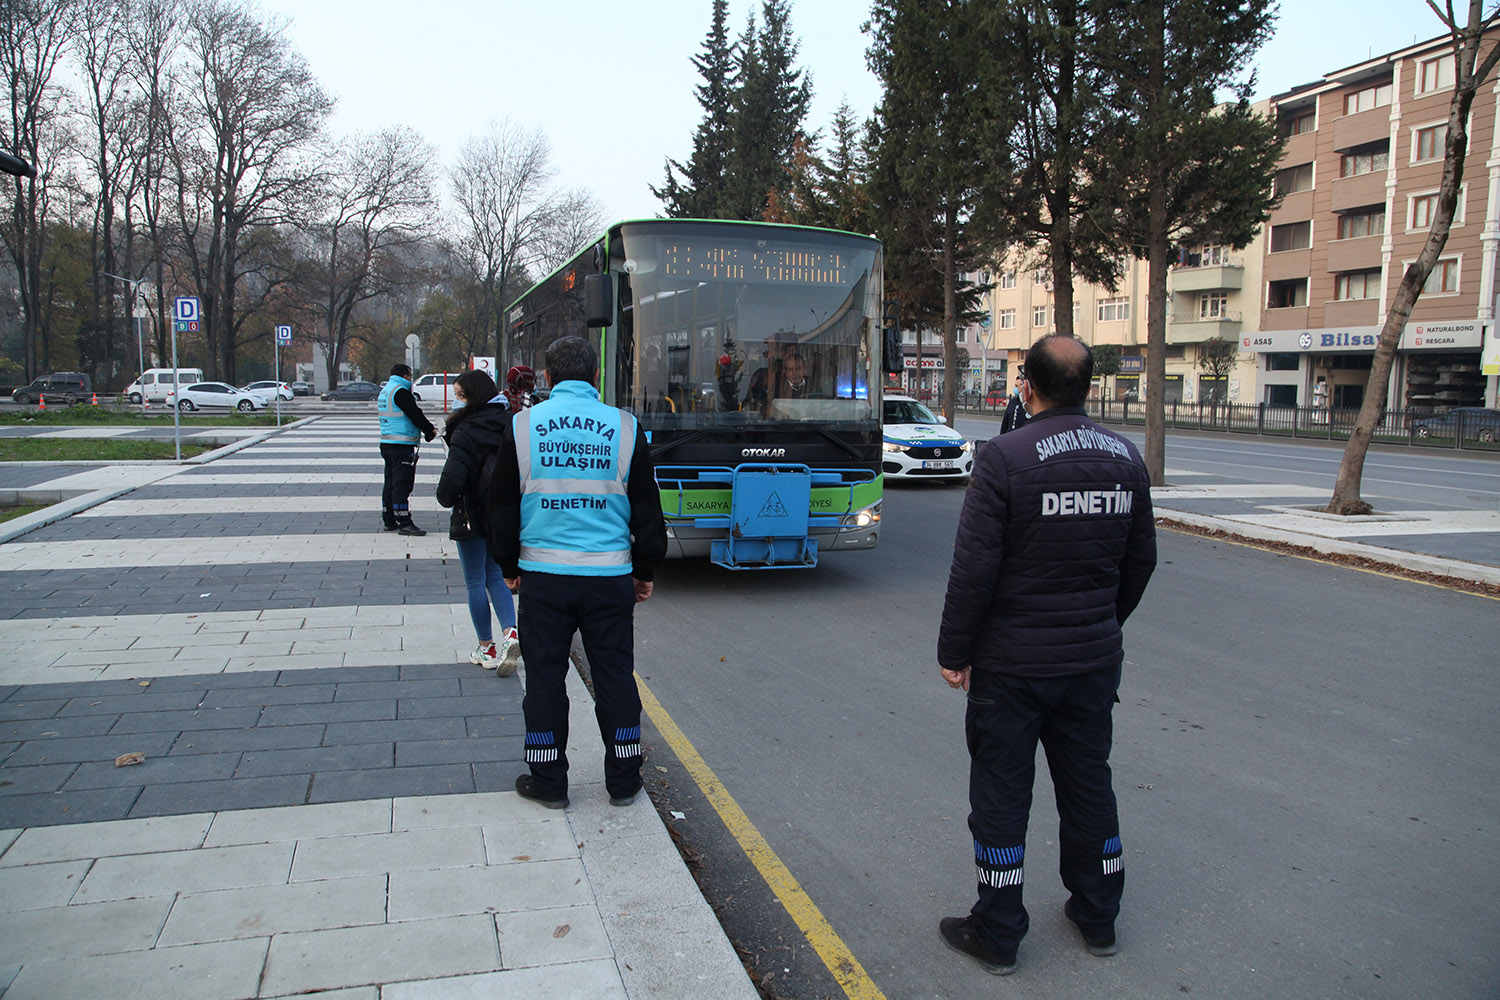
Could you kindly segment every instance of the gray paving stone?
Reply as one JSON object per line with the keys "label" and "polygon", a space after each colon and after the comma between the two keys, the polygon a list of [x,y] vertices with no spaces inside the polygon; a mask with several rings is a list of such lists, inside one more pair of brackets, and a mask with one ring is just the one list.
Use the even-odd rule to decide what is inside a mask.
{"label": "gray paving stone", "polygon": [[68,700],[59,713],[58,717],[72,717],[92,715],[119,715],[125,713],[158,712],[196,709],[204,695],[199,691],[163,691],[147,694],[148,689],[137,687],[137,694],[106,696],[93,696],[84,691],[79,696]]}
{"label": "gray paving stone", "polygon": [[374,701],[369,701],[279,705],[267,706],[261,713],[260,720],[261,726],[280,726],[306,724],[352,723],[374,721],[392,721],[396,720],[397,704],[393,698]]}
{"label": "gray paving stone", "polygon": [[461,917],[277,935],[273,940],[266,962],[263,989],[266,994],[291,994],[310,990],[441,977],[499,970],[500,958],[493,918],[486,916]]}
{"label": "gray paving stone", "polygon": [[[497,997],[525,997],[531,1000],[572,1000],[583,996],[593,1000],[627,1000],[628,996],[615,960],[611,958],[570,964],[565,967],[541,966],[456,977],[390,984],[381,990],[382,1000],[490,1000]],[[712,994],[700,993],[699,998]]]}
{"label": "gray paving stone", "polygon": [[69,790],[90,788],[121,787],[195,781],[224,780],[234,777],[241,754],[231,753],[148,757],[140,764],[118,767],[112,762],[86,762],[79,765],[65,787]]}
{"label": "gray paving stone", "polygon": [[489,738],[462,737],[448,740],[422,740],[397,742],[395,755],[396,765],[401,767],[417,765],[493,761],[512,761],[521,759],[524,749],[523,742],[508,738]]}
{"label": "gray paving stone", "polygon": [[272,843],[151,853],[101,858],[93,865],[73,899],[79,903],[287,883],[293,856],[293,844]]}
{"label": "gray paving stone", "polygon": [[56,714],[67,702],[60,699],[27,699],[25,700],[0,700],[0,721],[46,719]]}
{"label": "gray paving stone", "polygon": [[338,683],[334,702],[345,702],[369,700],[456,697],[461,693],[456,679],[439,678],[435,679],[405,680],[382,682]]}
{"label": "gray paving stone", "polygon": [[236,1000],[255,996],[269,943],[266,938],[242,940],[25,964],[5,995],[7,1000],[57,1000],[61,998],[107,997],[111,1000]]}
{"label": "gray paving stone", "polygon": [[63,824],[88,823],[125,818],[140,794],[140,788],[119,788],[17,795],[0,798],[0,824],[18,827],[48,827]]}
{"label": "gray paving stone", "polygon": [[[582,863],[575,858],[515,864],[502,864],[473,869],[456,868],[391,872],[389,887],[389,919],[394,921],[557,907],[592,905],[592,897]],[[502,938],[502,953],[507,965],[517,964],[506,949]]]}
{"label": "gray paving stone", "polygon": [[113,760],[122,754],[139,751],[149,756],[164,756],[170,748],[176,733],[147,733],[137,734],[29,739],[6,759],[6,767],[32,764]]}
{"label": "gray paving stone", "polygon": [[341,927],[384,923],[386,906],[386,876],[376,875],[181,894],[161,932],[160,945],[165,946]]}
{"label": "gray paving stone", "polygon": [[467,735],[479,737],[523,737],[525,732],[524,716],[518,711],[510,714],[492,716],[468,717],[465,719]]}
{"label": "gray paving stone", "polygon": [[307,801],[309,778],[304,774],[253,778],[236,778],[225,781],[189,782],[147,786],[128,814],[133,817],[161,816],[188,813],[257,808],[298,804]]}
{"label": "gray paving stone", "polygon": [[58,861],[98,858],[173,850],[188,850],[201,845],[213,816],[205,814],[93,823],[88,825],[25,830],[0,858],[0,866],[43,864]]}
{"label": "gray paving stone", "polygon": [[0,866],[0,911],[8,912],[66,906],[71,900],[92,862],[80,859],[31,865]]}
{"label": "gray paving stone", "polygon": [[0,963],[24,963],[135,951],[151,948],[172,904],[172,896],[165,896],[81,905],[65,905],[0,914]]}
{"label": "gray paving stone", "polygon": [[182,711],[144,712],[121,715],[110,734],[135,733],[180,732],[196,730],[239,728],[254,726],[261,716],[260,708],[253,706]]}
{"label": "gray paving stone", "polygon": [[0,797],[19,794],[42,792],[54,792],[59,790],[80,765],[75,763],[0,768]]}
{"label": "gray paving stone", "polygon": [[[245,754],[235,775],[241,778],[281,774],[299,774],[304,775],[339,770],[386,768],[394,767],[395,755],[392,742],[384,742],[250,752]],[[433,763],[437,761],[414,761],[414,763]]]}
{"label": "gray paving stone", "polygon": [[459,697],[407,698],[399,700],[397,717],[402,719],[450,716],[473,716],[510,713],[520,714],[521,709],[520,698],[506,693],[505,694],[473,695]]}
{"label": "gray paving stone", "polygon": [[513,792],[516,777],[524,773],[528,773],[529,769],[521,759],[522,751],[517,751],[516,760],[502,761],[476,762],[472,764],[476,792]]}
{"label": "gray paving stone", "polygon": [[204,842],[205,846],[225,846],[241,844],[305,840],[372,833],[389,833],[392,827],[392,805],[387,799],[305,805],[217,813]]}
{"label": "gray paving stone", "polygon": [[68,738],[106,735],[117,720],[117,716],[76,716],[45,719],[22,720],[0,723],[0,737],[22,741],[53,737],[63,737]]}
{"label": "gray paving stone", "polygon": [[346,667],[330,668],[313,675],[306,671],[282,671],[277,681],[278,685],[296,686],[306,684],[373,682],[395,681],[399,679],[398,668],[391,666],[368,666],[364,667]]}
{"label": "gray paving stone", "polygon": [[325,744],[332,745],[378,741],[391,741],[459,738],[465,736],[466,726],[461,718],[413,719],[348,723],[331,723],[326,727]]}
{"label": "gray paving stone", "polygon": [[320,772],[313,775],[312,788],[308,802],[331,802],[396,796],[469,793],[476,790],[471,768],[467,765],[435,765],[431,766],[404,767],[375,771]]}
{"label": "gray paving stone", "polygon": [[320,725],[292,725],[288,726],[264,726],[253,729],[207,730],[182,733],[173,745],[169,756],[236,751],[251,752],[316,747],[322,744],[324,727]]}
{"label": "gray paving stone", "polygon": [[502,954],[507,967],[561,966],[577,962],[612,957],[611,945],[598,910],[592,905],[550,909],[532,909],[500,913],[495,917]]}
{"label": "gray paving stone", "polygon": [[304,840],[297,842],[291,877],[293,882],[418,870],[461,868],[475,873],[487,863],[481,827],[440,828]]}
{"label": "gray paving stone", "polygon": [[[10,700],[19,698],[32,699],[72,699],[86,692],[84,686],[77,683],[63,683],[25,684]],[[133,680],[88,681],[86,693],[96,697],[106,695],[124,695],[138,693],[140,689],[138,682]]]}
{"label": "gray paving stone", "polygon": [[242,688],[229,688],[208,690],[202,697],[202,708],[218,708],[238,706],[266,706],[280,704],[329,703],[333,702],[334,684],[306,684],[294,686],[261,686]]}
{"label": "gray paving stone", "polygon": [[0,743],[0,765],[3,765],[6,759],[13,752],[21,746],[21,742],[4,741]]}
{"label": "gray paving stone", "polygon": [[415,663],[401,667],[401,677],[402,681],[422,679],[471,679],[476,670],[473,664],[465,662],[461,664],[450,662],[436,663]]}

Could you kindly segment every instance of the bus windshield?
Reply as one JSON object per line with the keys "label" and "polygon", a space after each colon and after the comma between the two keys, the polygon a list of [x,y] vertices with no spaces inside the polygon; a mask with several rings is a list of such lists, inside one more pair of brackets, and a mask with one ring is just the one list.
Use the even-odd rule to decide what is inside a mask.
{"label": "bus windshield", "polygon": [[611,269],[622,274],[619,402],[642,416],[645,427],[659,430],[799,422],[838,423],[875,420],[869,395],[879,357],[871,358],[879,314],[881,251],[875,239],[807,230],[696,223],[673,228],[671,223],[624,224],[616,245],[610,247]]}

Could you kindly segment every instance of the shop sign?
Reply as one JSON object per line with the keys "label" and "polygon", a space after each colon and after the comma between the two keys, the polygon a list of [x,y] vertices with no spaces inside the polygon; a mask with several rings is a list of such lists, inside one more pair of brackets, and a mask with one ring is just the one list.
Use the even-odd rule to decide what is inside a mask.
{"label": "shop sign", "polygon": [[[1381,326],[1247,332],[1241,335],[1241,351],[1252,353],[1350,353],[1373,352],[1378,344]],[[1480,347],[1481,323],[1476,321],[1409,322],[1398,345],[1399,350],[1432,350]]]}
{"label": "shop sign", "polygon": [[[943,368],[941,356],[930,357],[924,356],[920,358],[920,367],[924,370],[934,370]],[[904,358],[904,367],[910,369],[918,367],[918,358],[909,356]]]}

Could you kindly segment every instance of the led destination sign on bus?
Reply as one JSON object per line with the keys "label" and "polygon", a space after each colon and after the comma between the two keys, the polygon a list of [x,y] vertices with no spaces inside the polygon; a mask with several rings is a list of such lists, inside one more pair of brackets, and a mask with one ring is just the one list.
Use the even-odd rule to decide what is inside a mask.
{"label": "led destination sign on bus", "polygon": [[849,279],[849,267],[842,253],[704,244],[675,243],[665,248],[662,257],[662,271],[666,275],[681,279],[813,285],[846,285]]}

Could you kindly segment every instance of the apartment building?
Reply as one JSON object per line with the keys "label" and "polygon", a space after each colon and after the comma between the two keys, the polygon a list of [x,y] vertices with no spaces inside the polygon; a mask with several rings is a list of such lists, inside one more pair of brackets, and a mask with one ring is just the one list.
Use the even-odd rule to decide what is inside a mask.
{"label": "apartment building", "polygon": [[[1245,327],[1241,348],[1255,357],[1260,400],[1271,404],[1352,407],[1361,405],[1379,333],[1403,272],[1424,246],[1435,214],[1445,149],[1446,121],[1454,86],[1454,56],[1444,37],[1361,62],[1272,98],[1269,109],[1288,139],[1275,184],[1285,197],[1267,223],[1262,266],[1263,304],[1259,328]],[[1499,96],[1493,79],[1481,88],[1472,106],[1464,183],[1448,242],[1410,318],[1399,346],[1386,406],[1422,414],[1457,405],[1495,405],[1497,377],[1482,368],[1483,337],[1493,334],[1497,248],[1500,244],[1500,135],[1495,128]]]}

